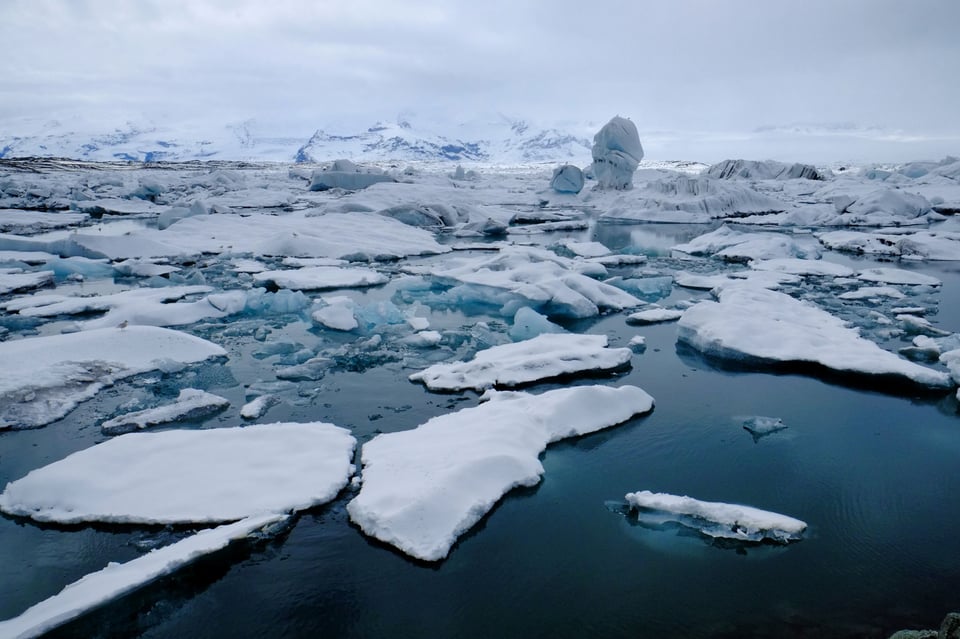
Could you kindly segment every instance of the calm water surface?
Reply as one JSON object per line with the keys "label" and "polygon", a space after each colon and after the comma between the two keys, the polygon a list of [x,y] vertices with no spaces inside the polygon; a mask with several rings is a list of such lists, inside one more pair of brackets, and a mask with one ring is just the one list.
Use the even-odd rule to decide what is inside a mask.
{"label": "calm water surface", "polygon": [[[640,385],[657,399],[654,413],[606,431],[550,447],[542,458],[547,474],[537,488],[514,491],[455,546],[448,560],[434,566],[413,561],[387,546],[368,539],[349,523],[345,508],[350,492],[328,506],[301,514],[287,533],[270,541],[227,550],[55,632],[53,636],[174,638],[279,637],[744,637],[883,637],[901,627],[935,627],[946,611],[960,609],[960,508],[960,419],[952,395],[892,395],[798,374],[729,370],[677,346],[675,324],[633,328],[617,315],[577,324],[576,329],[610,335],[613,346],[623,346],[635,334],[647,337],[647,351],[634,357],[632,370],[607,383]],[[0,527],[0,619],[12,616],[85,574],[181,537],[189,530],[100,527],[58,528],[2,517]],[[300,404],[275,407],[264,420],[324,420],[352,428],[362,442],[379,432],[412,428],[433,416],[478,403],[475,395],[433,395],[406,380],[409,370],[394,362],[359,373],[337,373],[305,386]],[[713,546],[678,529],[647,529],[616,512],[625,493],[645,489],[750,505],[798,517],[811,524],[805,539],[786,548]],[[101,440],[96,416],[113,411],[133,393],[154,392],[154,378],[110,388],[62,421],[38,430],[0,434],[0,484]],[[161,381],[171,389],[192,383],[229,397],[235,406],[208,426],[237,424],[245,384],[271,365],[248,356],[258,344],[239,336],[227,341],[232,360]],[[705,230],[651,226],[600,228],[609,246],[631,242],[652,253]],[[924,265],[915,268],[943,279],[937,325],[960,330],[960,275],[956,266]],[[751,414],[779,417],[790,428],[755,441],[741,424]],[[322,339],[298,320],[283,329],[290,338],[306,344]],[[468,324],[482,318],[449,315],[433,323]],[[678,289],[664,303],[706,294]]]}

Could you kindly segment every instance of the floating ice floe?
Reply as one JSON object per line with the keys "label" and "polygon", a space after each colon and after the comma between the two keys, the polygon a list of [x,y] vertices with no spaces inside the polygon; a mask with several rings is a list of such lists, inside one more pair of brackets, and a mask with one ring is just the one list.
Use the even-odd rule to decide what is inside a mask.
{"label": "floating ice floe", "polygon": [[362,452],[362,487],[357,497],[347,505],[350,517],[366,534],[399,548],[402,552],[425,561],[445,559],[456,539],[484,516],[505,493],[518,486],[536,486],[544,470],[538,457],[550,443],[610,427],[652,410],[653,398],[637,387],[584,386],[554,390],[538,395],[516,392],[488,393],[486,403],[434,418],[412,430],[380,435],[364,445]]}
{"label": "floating ice floe", "polygon": [[862,287],[858,289],[840,294],[838,298],[844,300],[855,300],[881,298],[900,299],[906,297],[904,293],[893,287],[886,286],[882,287]]}
{"label": "floating ice floe", "polygon": [[799,540],[808,526],[805,522],[788,516],[747,506],[717,502],[707,502],[684,496],[644,491],[625,494],[625,498],[630,507],[644,520],[652,519],[651,523],[663,523],[672,521],[694,529],[711,538],[722,538],[745,542],[756,542],[769,541],[784,544]]}
{"label": "floating ice floe", "polygon": [[347,430],[325,423],[279,423],[199,430],[186,429],[125,434],[82,450],[9,483],[0,498],[0,511],[45,522],[69,523],[90,522],[165,524],[226,522],[255,515],[305,509],[331,501],[347,482],[353,471],[351,460],[356,441]]}
{"label": "floating ice floe", "polygon": [[820,257],[820,249],[816,241],[810,238],[796,237],[781,233],[771,232],[761,232],[749,233],[738,231],[724,225],[714,231],[700,236],[688,242],[673,246],[672,250],[692,255],[712,256],[729,261],[741,262],[753,260],[770,260],[776,258],[810,258],[815,259]]}
{"label": "floating ice floe", "polygon": [[496,255],[447,260],[443,263],[423,269],[409,269],[414,272],[428,273],[436,278],[473,286],[464,294],[479,301],[488,297],[500,304],[505,302],[503,294],[507,293],[514,298],[515,307],[510,310],[510,315],[521,305],[530,306],[548,315],[581,318],[597,315],[601,310],[618,310],[643,304],[637,298],[613,286],[598,281],[583,272],[601,276],[607,274],[603,265],[561,257],[550,251],[531,247],[503,247]]}
{"label": "floating ice floe", "polygon": [[784,258],[765,259],[752,262],[750,266],[755,270],[770,271],[806,276],[845,277],[851,277],[854,273],[853,269],[837,263],[816,259]]}
{"label": "floating ice floe", "polygon": [[374,286],[385,283],[390,279],[381,273],[368,268],[346,268],[334,266],[315,266],[296,269],[264,271],[254,274],[254,280],[260,283],[273,282],[277,287],[298,290],[324,290],[342,288],[356,288]]}
{"label": "floating ice floe", "polygon": [[0,233],[35,233],[60,228],[64,228],[78,225],[90,219],[88,215],[83,213],[50,212],[12,209],[0,209]]}
{"label": "floating ice floe", "polygon": [[47,294],[16,298],[2,305],[5,309],[26,317],[50,317],[106,312],[102,317],[78,323],[77,327],[85,330],[114,327],[126,322],[131,325],[172,326],[189,325],[205,319],[218,318],[244,310],[247,295],[240,292],[233,292],[239,296],[235,301],[228,297],[231,293],[221,293],[190,302],[177,302],[183,298],[211,292],[213,287],[201,285],[153,288],[138,288],[111,294],[81,297]]}
{"label": "floating ice floe", "polygon": [[641,324],[650,324],[668,322],[677,320],[683,315],[683,311],[657,307],[633,313],[627,316],[627,321],[632,323]]}
{"label": "floating ice floe", "polygon": [[187,421],[201,419],[217,413],[230,405],[229,400],[214,394],[197,389],[188,388],[181,390],[174,403],[118,416],[102,423],[101,430],[104,434],[116,435],[178,421]]}
{"label": "floating ice floe", "polygon": [[328,328],[340,331],[350,331],[358,328],[359,323],[355,316],[357,305],[351,298],[344,296],[327,296],[322,299],[322,306],[311,313],[311,317],[314,322]]}
{"label": "floating ice floe", "polygon": [[703,301],[689,308],[680,320],[678,339],[708,355],[722,358],[770,363],[813,363],[835,371],[865,375],[892,376],[924,386],[940,388],[952,386],[949,375],[906,360],[861,337],[856,329],[848,327],[842,320],[819,308],[779,292],[750,286],[728,285],[716,290],[718,301]]}
{"label": "floating ice floe", "polygon": [[939,279],[917,272],[893,268],[879,267],[877,268],[870,268],[859,271],[856,276],[860,280],[871,282],[878,282],[888,284],[911,285],[917,285],[939,287],[942,283]]}
{"label": "floating ice floe", "polygon": [[886,233],[882,229],[874,233],[855,231],[837,231],[823,232],[816,235],[823,245],[832,249],[851,253],[888,256],[919,260],[946,261],[960,261],[960,233],[953,231],[934,231],[922,230],[909,233]]}
{"label": "floating ice floe", "polygon": [[726,273],[708,274],[700,274],[685,272],[677,272],[674,277],[677,285],[687,288],[703,290],[708,290],[732,284],[772,289],[777,289],[786,284],[799,284],[801,280],[800,276],[776,270],[756,270],[752,269]]}
{"label": "floating ice floe", "polygon": [[761,416],[752,416],[743,420],[742,427],[753,436],[755,442],[768,435],[787,429],[787,427],[780,418]]}
{"label": "floating ice floe", "polygon": [[243,405],[240,411],[241,418],[250,420],[257,419],[263,416],[271,406],[276,405],[280,401],[276,396],[267,394],[259,396]]}
{"label": "floating ice floe", "polygon": [[87,575],[68,585],[59,593],[29,608],[17,617],[0,622],[0,636],[22,639],[38,637],[57,627],[77,618],[91,610],[132,592],[180,569],[190,563],[261,531],[277,526],[290,516],[281,513],[256,516],[196,533],[171,545],[155,549],[144,555],[124,563],[110,563],[102,570]]}
{"label": "floating ice floe", "polygon": [[627,365],[632,355],[629,348],[607,349],[607,336],[563,333],[545,333],[528,340],[496,346],[480,351],[470,361],[437,364],[409,376],[410,381],[420,382],[433,391],[482,390],[494,387],[514,387],[538,381],[572,374],[616,370]]}
{"label": "floating ice floe", "polygon": [[55,277],[55,273],[51,271],[45,271],[25,272],[20,269],[8,269],[0,268],[0,295],[4,295],[10,293],[24,291],[41,287],[52,283]]}
{"label": "floating ice floe", "polygon": [[143,326],[132,326],[125,328],[98,329],[76,333],[19,339],[0,342],[0,361],[18,363],[0,368],[0,428],[30,428],[44,425],[62,418],[79,403],[93,396],[103,388],[123,378],[158,369],[172,369],[226,355],[226,351],[213,343],[188,334],[168,329]]}

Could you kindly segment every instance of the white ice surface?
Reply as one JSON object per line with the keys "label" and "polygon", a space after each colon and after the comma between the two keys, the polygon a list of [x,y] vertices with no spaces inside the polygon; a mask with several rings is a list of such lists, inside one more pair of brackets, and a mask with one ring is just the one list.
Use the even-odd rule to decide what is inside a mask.
{"label": "white ice surface", "polygon": [[98,522],[156,524],[228,522],[259,514],[305,509],[331,501],[345,485],[353,472],[352,455],[356,441],[348,431],[325,422],[279,423],[199,430],[185,429],[125,434],[77,452],[8,483],[0,499],[0,510],[6,513],[28,517],[38,521],[63,523]]}
{"label": "white ice surface", "polygon": [[815,259],[820,256],[819,244],[811,238],[796,237],[781,233],[769,232],[742,232],[725,225],[713,231],[699,236],[688,242],[673,246],[672,250],[692,255],[713,256],[730,261],[767,261],[783,258],[806,258]]}
{"label": "white ice surface", "polygon": [[42,426],[63,417],[80,402],[93,396],[102,388],[126,377],[157,369],[195,363],[214,357],[226,355],[226,351],[213,343],[185,333],[163,328],[132,326],[124,329],[112,328],[57,335],[25,338],[0,342],[0,362],[17,362],[16,366],[0,367],[0,429]]}
{"label": "white ice surface", "polygon": [[437,391],[482,390],[496,386],[511,387],[569,374],[604,371],[621,367],[630,361],[631,351],[627,348],[607,349],[607,335],[586,335],[566,333],[545,333],[528,340],[496,346],[480,351],[469,361],[436,364],[409,376],[410,380],[424,383],[429,389]]}
{"label": "white ice surface", "polygon": [[637,387],[582,386],[555,390],[539,395],[512,392],[488,393],[489,401],[478,406],[436,417],[414,429],[377,436],[362,448],[362,490],[347,506],[351,518],[366,534],[392,545],[414,557],[432,562],[446,557],[457,538],[482,518],[504,494],[516,486],[534,486],[544,471],[538,457],[550,443],[613,426],[653,409],[653,398]]}
{"label": "white ice surface", "polygon": [[859,279],[870,282],[877,282],[889,284],[912,285],[939,286],[943,283],[937,278],[916,272],[902,269],[883,267],[871,268],[860,270],[856,276]]}
{"label": "white ice surface", "polygon": [[177,398],[173,403],[118,416],[102,423],[101,430],[104,434],[114,435],[143,429],[172,422],[199,419],[213,414],[229,406],[229,400],[214,394],[197,389],[187,388],[181,390]]}
{"label": "white ice surface", "polygon": [[678,516],[680,523],[693,524],[705,535],[745,541],[758,541],[767,539],[783,543],[799,539],[808,526],[805,522],[788,516],[747,506],[717,502],[707,502],[684,496],[650,492],[646,490],[627,494],[625,498],[630,506],[637,509],[645,509]]}
{"label": "white ice surface", "polygon": [[111,563],[101,570],[87,575],[68,585],[59,593],[32,606],[17,617],[0,622],[0,636],[19,639],[38,637],[51,630],[80,616],[88,611],[134,591],[175,571],[190,563],[287,518],[287,514],[267,514],[247,518],[240,521],[201,531],[171,545],[159,548],[125,563]]}
{"label": "white ice surface", "polygon": [[854,273],[853,269],[843,265],[823,260],[817,260],[793,258],[778,258],[774,259],[754,261],[750,267],[756,270],[772,271],[806,276],[850,277]]}
{"label": "white ice surface", "polygon": [[678,339],[709,355],[731,359],[759,360],[765,362],[803,362],[814,363],[836,371],[869,375],[890,375],[929,387],[951,387],[949,375],[906,360],[861,337],[856,329],[846,326],[842,320],[819,308],[779,292],[744,285],[727,285],[717,290],[718,301],[703,301],[688,309],[680,320]]}
{"label": "white ice surface", "polygon": [[653,308],[633,313],[627,316],[627,321],[640,324],[649,324],[674,321],[679,319],[683,315],[683,311],[674,309],[658,308]]}
{"label": "white ice surface", "polygon": [[52,271],[47,271],[25,272],[19,269],[0,269],[0,295],[4,295],[12,292],[26,290],[40,287],[52,283],[55,275]]}
{"label": "white ice surface", "polygon": [[388,277],[372,269],[359,267],[351,268],[332,266],[314,266],[296,269],[278,270],[269,270],[254,274],[254,281],[259,283],[274,282],[278,287],[296,290],[324,290],[328,289],[368,287],[382,284],[388,281]]}

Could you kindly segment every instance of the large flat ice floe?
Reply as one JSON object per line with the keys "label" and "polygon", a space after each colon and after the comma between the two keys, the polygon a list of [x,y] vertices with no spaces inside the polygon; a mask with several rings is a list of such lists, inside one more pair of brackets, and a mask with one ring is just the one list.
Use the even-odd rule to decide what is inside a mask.
{"label": "large flat ice floe", "polygon": [[354,288],[374,286],[382,284],[389,280],[386,276],[374,270],[367,268],[345,268],[337,266],[313,266],[296,269],[262,271],[254,275],[254,280],[259,283],[274,282],[278,287],[296,290],[324,290],[342,288]]}
{"label": "large flat ice floe", "polygon": [[98,522],[156,524],[229,522],[254,515],[305,509],[331,501],[346,484],[353,471],[351,460],[356,441],[347,430],[323,422],[305,423],[280,423],[200,430],[171,430],[162,432],[126,434],[70,455],[8,484],[0,497],[0,511],[41,521],[63,523]]}
{"label": "large flat ice floe", "polygon": [[700,302],[686,311],[680,320],[678,339],[711,356],[771,363],[813,363],[836,371],[866,375],[892,376],[924,386],[949,388],[952,383],[946,373],[915,364],[881,348],[874,343],[860,336],[856,329],[848,327],[842,320],[813,305],[799,301],[783,293],[749,286],[728,285],[717,290],[718,300]]}
{"label": "large flat ice floe", "polygon": [[21,639],[37,637],[95,608],[134,591],[173,572],[202,557],[218,551],[259,531],[277,524],[289,516],[284,514],[268,514],[249,518],[200,532],[168,546],[156,549],[142,556],[122,564],[112,563],[98,572],[89,574],[68,585],[59,593],[31,607],[15,618],[0,622],[0,636]]}
{"label": "large flat ice floe", "polygon": [[131,326],[125,329],[110,328],[0,342],[0,362],[16,362],[16,366],[0,367],[0,430],[7,428],[27,428],[41,426],[63,417],[80,402],[90,398],[103,388],[121,379],[145,372],[196,363],[213,357],[226,356],[226,351],[213,343],[179,331],[149,326]]}
{"label": "large flat ice floe", "polygon": [[409,380],[424,383],[429,389],[437,391],[482,390],[493,387],[512,387],[565,375],[588,372],[599,372],[617,369],[630,362],[631,352],[628,348],[607,349],[608,336],[561,333],[544,333],[528,340],[496,346],[481,351],[470,361],[437,364],[409,376]]}
{"label": "large flat ice floe", "polygon": [[538,458],[549,443],[601,430],[652,410],[653,398],[637,387],[584,386],[554,390],[540,395],[516,392],[491,392],[485,404],[434,418],[412,430],[381,435],[364,445],[362,452],[363,472],[361,493],[347,506],[351,518],[365,533],[387,543],[416,558],[429,561],[445,559],[456,539],[484,516],[504,494],[515,487],[537,485],[544,470]]}
{"label": "large flat ice floe", "polygon": [[646,491],[625,494],[625,498],[630,507],[636,510],[640,517],[660,522],[673,521],[696,529],[708,537],[754,542],[767,540],[779,543],[788,543],[800,539],[807,526],[806,522],[784,515],[747,506],[717,502],[706,502],[689,497]]}

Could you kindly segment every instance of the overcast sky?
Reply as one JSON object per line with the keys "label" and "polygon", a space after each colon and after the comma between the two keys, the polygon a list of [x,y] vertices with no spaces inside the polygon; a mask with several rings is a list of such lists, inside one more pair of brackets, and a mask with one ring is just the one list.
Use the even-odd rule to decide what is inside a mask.
{"label": "overcast sky", "polygon": [[339,122],[391,118],[403,110],[457,121],[495,112],[538,121],[603,122],[615,113],[631,117],[642,131],[724,134],[792,124],[872,127],[909,136],[957,138],[960,131],[960,0],[676,0],[578,1],[468,0],[1,0],[0,5],[0,130],[23,118],[74,118],[101,123],[144,116],[163,122],[196,121],[221,123],[255,118],[262,126],[278,132],[300,133]]}

